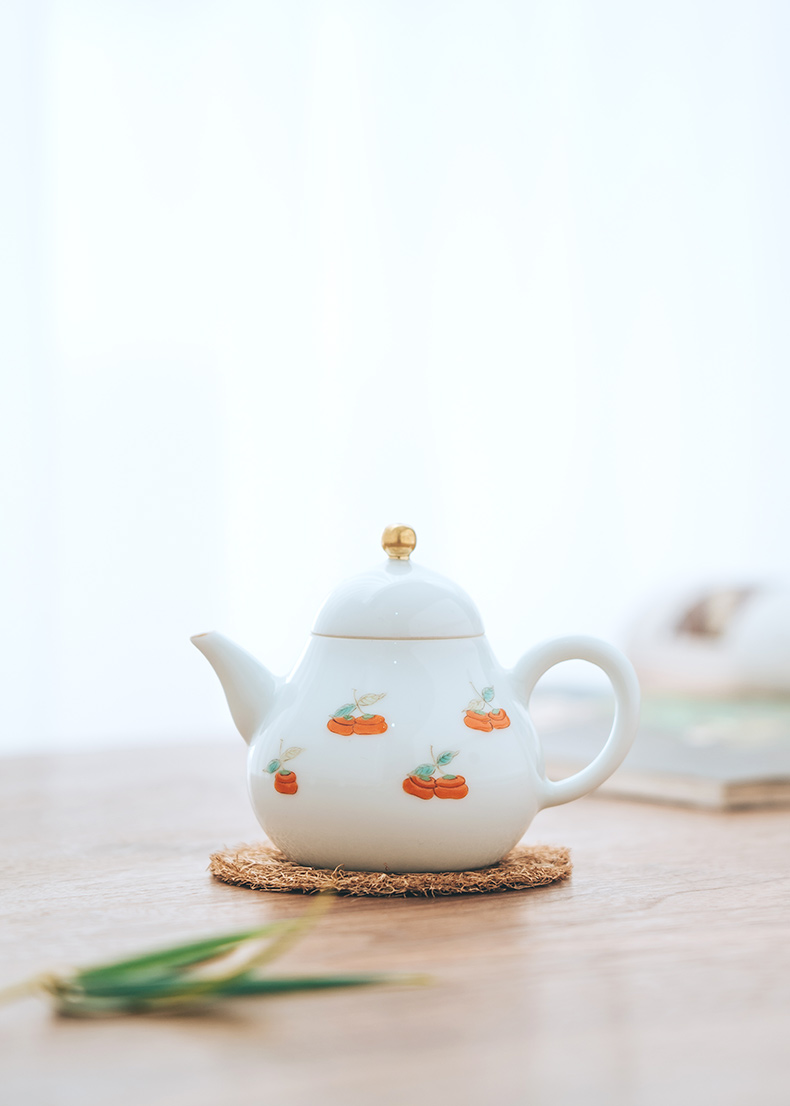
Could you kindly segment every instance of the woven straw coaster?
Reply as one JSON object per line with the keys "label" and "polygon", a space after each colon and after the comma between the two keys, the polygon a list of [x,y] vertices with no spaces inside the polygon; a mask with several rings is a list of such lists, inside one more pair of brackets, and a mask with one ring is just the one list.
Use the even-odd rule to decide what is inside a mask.
{"label": "woven straw coaster", "polygon": [[387,897],[410,896],[429,897],[508,890],[522,890],[566,879],[570,876],[572,868],[568,849],[554,846],[517,846],[498,864],[480,870],[436,873],[383,873],[309,868],[292,863],[277,849],[261,843],[241,846],[211,854],[209,869],[214,877],[225,882],[264,891],[314,894],[326,890],[334,890],[338,895]]}

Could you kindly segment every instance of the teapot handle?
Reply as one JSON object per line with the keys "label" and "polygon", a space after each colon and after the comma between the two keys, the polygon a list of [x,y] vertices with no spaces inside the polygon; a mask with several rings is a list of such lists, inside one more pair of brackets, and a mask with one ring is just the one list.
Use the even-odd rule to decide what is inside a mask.
{"label": "teapot handle", "polygon": [[526,653],[512,671],[512,677],[527,707],[532,693],[540,678],[552,667],[561,662],[574,659],[586,660],[600,667],[611,681],[615,696],[615,714],[611,732],[602,750],[588,766],[571,776],[559,781],[543,780],[541,809],[577,799],[600,785],[617,769],[631,748],[638,727],[640,694],[636,674],[630,662],[618,649],[596,638],[585,636],[568,636],[539,645]]}

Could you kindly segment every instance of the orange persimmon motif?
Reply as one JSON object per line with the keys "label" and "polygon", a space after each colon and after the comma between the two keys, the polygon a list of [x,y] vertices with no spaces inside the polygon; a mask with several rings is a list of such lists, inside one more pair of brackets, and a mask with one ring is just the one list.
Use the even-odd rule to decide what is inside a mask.
{"label": "orange persimmon motif", "polygon": [[467,727],[485,732],[490,732],[493,728],[487,714],[467,709],[464,718],[464,722]]}
{"label": "orange persimmon motif", "polygon": [[403,780],[403,790],[413,795],[418,798],[426,800],[432,798],[435,790],[436,782],[432,777],[424,778],[416,775],[412,775]]}
{"label": "orange persimmon motif", "polygon": [[475,694],[475,699],[471,700],[464,712],[464,722],[467,727],[488,733],[494,729],[504,729],[510,725],[510,720],[506,712],[500,708],[486,709],[494,700],[494,686],[485,686],[480,694],[472,683]]}
{"label": "orange persimmon motif", "polygon": [[286,763],[299,755],[304,750],[297,746],[291,746],[283,752],[281,739],[277,757],[271,760],[264,770],[274,777],[274,786],[276,791],[282,794],[293,795],[298,791],[297,774],[291,769],[285,767]]}
{"label": "orange persimmon motif", "polygon": [[341,715],[337,716],[333,716],[327,724],[327,728],[333,732],[345,736],[349,736],[354,733],[354,724],[352,719]]}
{"label": "orange persimmon motif", "polygon": [[275,774],[274,779],[275,790],[283,794],[295,794],[298,790],[298,786],[296,773],[291,770],[282,769]]}
{"label": "orange persimmon motif", "polygon": [[442,769],[448,766],[457,755],[458,751],[445,751],[435,756],[432,745],[430,751],[431,761],[418,765],[403,781],[402,788],[406,793],[421,799],[430,799],[435,796],[440,799],[462,799],[468,794],[469,790],[464,776],[442,773]]}
{"label": "orange persimmon motif", "polygon": [[368,708],[385,697],[386,693],[369,693],[358,695],[354,688],[353,695],[353,702],[347,703],[334,712],[327,724],[327,728],[334,733],[345,736],[349,736],[353,734],[366,735],[372,735],[384,733],[388,728],[384,715],[368,713]]}
{"label": "orange persimmon motif", "polygon": [[466,783],[465,777],[458,775],[454,776],[450,775],[444,775],[436,781],[435,793],[437,798],[448,799],[460,799],[465,797],[468,793],[469,789]]}

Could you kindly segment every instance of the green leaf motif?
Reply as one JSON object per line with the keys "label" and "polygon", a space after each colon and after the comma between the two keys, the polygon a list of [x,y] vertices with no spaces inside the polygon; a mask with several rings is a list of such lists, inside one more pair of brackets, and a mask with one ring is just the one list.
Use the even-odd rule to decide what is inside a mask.
{"label": "green leaf motif", "polygon": [[293,774],[292,770],[286,769],[284,768],[280,770],[279,774],[283,777],[287,777]]}
{"label": "green leaf motif", "polygon": [[482,691],[482,695],[486,703],[490,703],[494,697],[494,688],[491,686],[485,687]]}
{"label": "green leaf motif", "polygon": [[442,776],[442,779],[447,780],[453,780],[457,778],[457,776],[455,775],[450,774],[446,774]]}
{"label": "green leaf motif", "polygon": [[283,763],[292,759],[297,756],[303,751],[302,747],[293,746],[288,748],[282,756],[282,761]]}
{"label": "green leaf motif", "polygon": [[444,766],[448,764],[458,755],[458,751],[446,751],[437,758],[437,765]]}
{"label": "green leaf motif", "polygon": [[417,776],[422,779],[426,780],[431,778],[433,771],[433,765],[425,764],[421,764],[409,774]]}
{"label": "green leaf motif", "polygon": [[279,769],[281,762],[279,759],[274,759],[266,766],[266,771],[271,774],[273,774]]}
{"label": "green leaf motif", "polygon": [[348,704],[348,703],[339,708],[335,713],[335,717],[345,717],[349,719],[352,717],[356,704],[352,703]]}
{"label": "green leaf motif", "polygon": [[385,697],[386,693],[368,693],[358,698],[358,704],[360,708],[370,706]]}

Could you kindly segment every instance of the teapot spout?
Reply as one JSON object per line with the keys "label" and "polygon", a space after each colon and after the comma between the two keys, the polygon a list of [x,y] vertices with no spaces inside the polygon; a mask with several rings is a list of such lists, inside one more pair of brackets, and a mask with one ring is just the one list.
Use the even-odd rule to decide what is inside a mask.
{"label": "teapot spout", "polygon": [[234,722],[244,740],[249,743],[262,726],[272,704],[277,682],[268,669],[249,653],[220,633],[210,632],[190,637],[192,642],[208,660],[217,674],[223,687]]}

